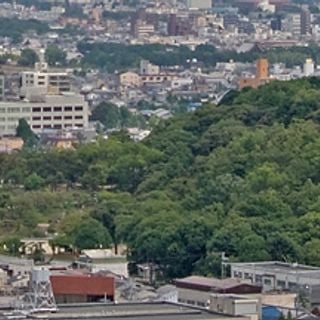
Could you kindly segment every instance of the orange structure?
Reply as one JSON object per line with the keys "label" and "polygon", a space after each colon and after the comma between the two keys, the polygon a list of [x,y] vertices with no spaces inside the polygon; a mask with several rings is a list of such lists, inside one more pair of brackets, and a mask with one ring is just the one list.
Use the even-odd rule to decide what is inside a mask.
{"label": "orange structure", "polygon": [[260,86],[269,82],[270,82],[269,71],[268,72],[269,67],[268,60],[263,58],[256,61],[256,73],[255,77],[247,77],[241,78],[239,84],[239,88],[241,89],[245,87],[249,87],[256,88]]}

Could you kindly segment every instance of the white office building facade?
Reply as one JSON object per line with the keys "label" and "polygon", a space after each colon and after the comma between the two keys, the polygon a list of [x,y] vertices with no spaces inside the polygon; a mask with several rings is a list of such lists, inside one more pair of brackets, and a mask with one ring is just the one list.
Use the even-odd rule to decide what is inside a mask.
{"label": "white office building facade", "polygon": [[0,102],[0,136],[15,135],[19,120],[19,119],[23,118],[27,121],[31,128],[35,133],[39,133],[44,129],[57,129],[80,128],[87,128],[89,119],[89,107],[83,96],[76,94],[68,94],[64,95],[49,95],[34,101],[20,101]]}

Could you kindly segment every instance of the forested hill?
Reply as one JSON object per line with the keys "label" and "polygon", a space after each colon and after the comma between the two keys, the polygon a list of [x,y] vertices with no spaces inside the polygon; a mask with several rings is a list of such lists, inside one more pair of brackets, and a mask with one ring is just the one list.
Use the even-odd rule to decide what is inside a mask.
{"label": "forested hill", "polygon": [[[144,143],[134,143],[122,136],[115,137],[92,144],[80,146],[75,151],[25,151],[17,154],[0,156],[0,177],[5,183],[0,195],[0,234],[30,234],[38,222],[50,222],[51,230],[59,232],[56,244],[71,243],[78,247],[95,247],[98,243],[125,242],[129,247],[129,259],[139,262],[157,262],[168,278],[195,273],[210,274],[219,272],[219,253],[224,252],[234,261],[248,261],[272,259],[320,265],[320,137],[319,133],[320,81],[314,78],[286,82],[273,82],[256,90],[246,89],[239,93],[231,92],[219,106],[206,106],[195,112],[161,123]],[[102,185],[113,185],[115,189],[108,192],[103,190]],[[69,184],[69,191],[61,190],[61,184]],[[19,190],[16,186],[22,184],[26,190]]]}

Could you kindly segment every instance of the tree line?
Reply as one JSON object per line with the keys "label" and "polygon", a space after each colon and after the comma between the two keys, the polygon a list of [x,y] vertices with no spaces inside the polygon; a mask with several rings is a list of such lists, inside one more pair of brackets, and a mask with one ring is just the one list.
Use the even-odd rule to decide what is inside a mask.
{"label": "tree line", "polygon": [[167,121],[161,121],[145,141],[138,143],[129,140],[124,133],[114,135],[107,140],[100,138],[97,142],[78,146],[73,150],[24,150],[18,154],[0,155],[0,177],[2,184],[0,195],[0,228],[3,241],[12,241],[12,235],[30,235],[34,233],[39,222],[49,222],[52,233],[58,233],[55,244],[94,248],[122,243],[128,244],[128,260],[136,262],[153,262],[158,264],[165,278],[169,279],[196,273],[207,275],[220,274],[220,254],[224,251],[231,261],[243,261],[276,260],[305,263],[320,266],[319,220],[320,216],[320,143],[319,133],[320,91],[320,81],[317,77],[286,82],[273,82],[257,89],[246,89],[240,92],[230,92],[218,106],[207,105],[192,113],[177,116]]}
{"label": "tree line", "polygon": [[78,42],[78,49],[84,56],[81,63],[84,68],[91,67],[104,69],[110,72],[125,70],[137,67],[142,59],[146,59],[157,65],[164,66],[173,66],[177,65],[184,66],[188,66],[191,60],[195,59],[205,67],[211,67],[215,66],[217,62],[227,62],[231,60],[238,62],[255,62],[258,58],[265,57],[272,63],[284,63],[287,67],[291,67],[303,64],[307,58],[312,58],[316,63],[320,61],[319,48],[316,44],[312,44],[306,47],[293,47],[289,49],[283,48],[276,48],[264,51],[260,50],[256,45],[248,52],[237,53],[235,50],[219,50],[213,46],[208,44],[203,44],[198,46],[193,50],[186,46],[174,46],[155,44],[133,45],[114,43],[96,43],[88,41]]}

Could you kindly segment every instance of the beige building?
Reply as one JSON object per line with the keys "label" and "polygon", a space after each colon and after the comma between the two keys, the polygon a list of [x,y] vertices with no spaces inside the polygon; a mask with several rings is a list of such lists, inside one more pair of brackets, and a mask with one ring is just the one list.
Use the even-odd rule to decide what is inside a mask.
{"label": "beige building", "polygon": [[211,294],[210,299],[209,310],[215,312],[235,316],[247,316],[252,320],[256,320],[260,319],[261,311],[261,307],[259,299],[249,298],[244,296],[228,294]]}
{"label": "beige building", "polygon": [[44,95],[51,94],[60,94],[71,91],[71,87],[69,75],[65,72],[49,72],[47,64],[39,62],[40,63],[36,63],[35,71],[26,71],[21,73],[21,79],[20,96],[25,97],[29,99],[34,96]]}
{"label": "beige building", "polygon": [[3,136],[10,135],[15,135],[19,119],[24,118],[36,133],[40,132],[44,129],[55,129],[78,128],[83,128],[88,127],[89,109],[88,105],[83,96],[76,94],[69,93],[67,94],[42,96],[37,99],[28,101],[21,100],[21,101],[0,102],[0,131]]}
{"label": "beige building", "polygon": [[137,87],[141,86],[141,80],[139,74],[129,71],[128,72],[122,73],[119,77],[119,79],[120,85],[128,87]]}
{"label": "beige building", "polygon": [[0,151],[2,152],[9,153],[14,151],[21,150],[24,144],[23,140],[21,138],[17,137],[2,137],[0,140]]}
{"label": "beige building", "polygon": [[178,293],[178,302],[185,304],[190,305],[201,307],[209,308],[210,304],[210,298],[212,294],[257,294],[261,292],[261,288],[257,286],[248,283],[244,283],[233,279],[223,279],[209,278],[197,276],[192,276],[185,278],[176,280],[176,285]]}

